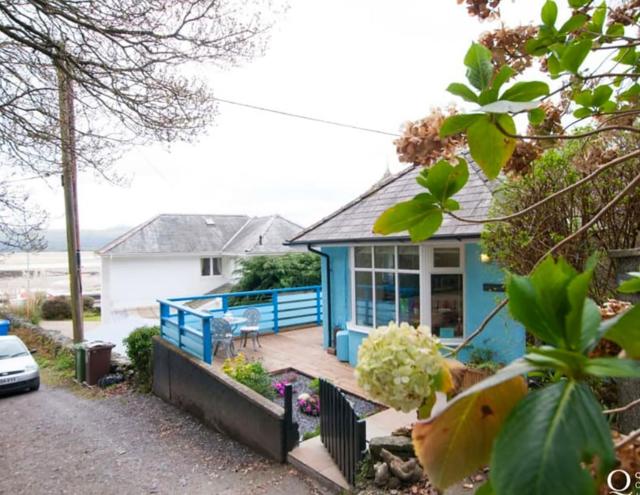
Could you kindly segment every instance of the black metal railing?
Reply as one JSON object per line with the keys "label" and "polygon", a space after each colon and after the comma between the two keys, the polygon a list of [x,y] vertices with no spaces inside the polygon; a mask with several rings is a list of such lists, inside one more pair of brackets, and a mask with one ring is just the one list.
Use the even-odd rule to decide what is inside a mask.
{"label": "black metal railing", "polygon": [[339,389],[325,379],[320,379],[320,434],[322,443],[327,449],[346,479],[351,485],[355,485],[355,481],[359,463],[362,459],[366,450],[366,422],[358,417],[351,403]]}

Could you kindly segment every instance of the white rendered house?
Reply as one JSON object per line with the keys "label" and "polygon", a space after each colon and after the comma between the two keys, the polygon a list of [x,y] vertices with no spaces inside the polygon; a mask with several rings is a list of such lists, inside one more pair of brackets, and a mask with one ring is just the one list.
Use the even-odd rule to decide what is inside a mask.
{"label": "white rendered house", "polygon": [[161,214],[136,227],[96,252],[101,257],[102,273],[101,305],[103,322],[111,321],[116,314],[139,308],[155,307],[157,299],[207,293],[235,281],[239,258],[248,256],[269,255],[280,255],[305,249],[288,247],[282,244],[302,228],[298,225],[280,216],[251,217],[243,215],[213,215]]}

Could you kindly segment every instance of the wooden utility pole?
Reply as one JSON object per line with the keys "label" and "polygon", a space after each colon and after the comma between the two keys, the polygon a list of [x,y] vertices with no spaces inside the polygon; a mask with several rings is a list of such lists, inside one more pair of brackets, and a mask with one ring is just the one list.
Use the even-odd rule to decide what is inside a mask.
{"label": "wooden utility pole", "polygon": [[61,48],[59,57],[54,60],[58,82],[60,137],[62,165],[62,181],[64,190],[67,248],[73,330],[73,339],[76,344],[84,341],[82,288],[77,195],[77,173],[75,127],[73,82],[69,75],[69,67],[66,62],[64,48]]}

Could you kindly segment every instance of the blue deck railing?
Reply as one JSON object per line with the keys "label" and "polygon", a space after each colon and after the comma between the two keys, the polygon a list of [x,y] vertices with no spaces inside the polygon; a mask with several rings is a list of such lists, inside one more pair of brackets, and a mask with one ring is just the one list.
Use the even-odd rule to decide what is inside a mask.
{"label": "blue deck railing", "polygon": [[[160,305],[161,336],[178,347],[210,364],[212,360],[211,323],[213,319],[221,317],[228,313],[241,317],[247,308],[256,308],[261,312],[260,333],[277,333],[282,328],[313,324],[321,325],[323,313],[320,285],[291,288],[215,294],[201,296],[172,298],[158,301]],[[194,309],[186,304],[193,301],[204,301],[203,305]]]}

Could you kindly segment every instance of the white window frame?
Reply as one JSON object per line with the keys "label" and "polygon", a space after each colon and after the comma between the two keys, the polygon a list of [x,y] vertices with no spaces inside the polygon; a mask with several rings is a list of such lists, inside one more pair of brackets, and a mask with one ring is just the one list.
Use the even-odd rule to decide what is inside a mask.
{"label": "white window frame", "polygon": [[[218,256],[201,256],[199,259],[199,266],[200,276],[204,278],[215,277],[219,277],[223,275],[223,262],[222,257]],[[203,275],[202,271],[202,263],[204,259],[209,259],[210,275]],[[219,273],[214,273],[214,259],[218,259]]]}
{"label": "white window frame", "polygon": [[[377,326],[375,304],[375,272],[390,272],[395,274],[396,280],[396,322],[399,314],[398,295],[398,273],[420,274],[420,323],[431,327],[431,274],[461,274],[463,282],[463,306],[462,310],[463,324],[463,337],[441,339],[444,344],[455,344],[461,342],[466,335],[467,310],[466,303],[467,278],[465,274],[465,241],[456,242],[435,242],[424,244],[419,244],[419,270],[398,269],[398,246],[408,246],[416,244],[403,243],[393,244],[385,243],[355,244],[349,246],[349,264],[351,288],[351,316],[348,325],[349,329],[363,333],[368,333]],[[371,272],[372,278],[373,328],[356,324],[356,298],[355,275],[356,271]],[[459,248],[460,262],[458,267],[444,267],[438,268],[434,267],[434,248]],[[376,246],[394,246],[395,264],[393,269],[375,268],[375,256],[372,248]],[[368,247],[372,249],[372,268],[355,268],[355,247]]]}

